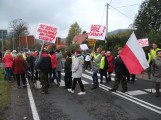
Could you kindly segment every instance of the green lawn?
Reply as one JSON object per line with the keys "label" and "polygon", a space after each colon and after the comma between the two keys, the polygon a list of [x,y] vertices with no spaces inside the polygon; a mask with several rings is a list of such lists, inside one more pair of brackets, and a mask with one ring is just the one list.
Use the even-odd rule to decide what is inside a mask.
{"label": "green lawn", "polygon": [[8,82],[4,80],[4,75],[2,70],[0,70],[0,120],[3,120],[3,112],[9,101],[9,92],[8,87],[9,89],[8,85]]}

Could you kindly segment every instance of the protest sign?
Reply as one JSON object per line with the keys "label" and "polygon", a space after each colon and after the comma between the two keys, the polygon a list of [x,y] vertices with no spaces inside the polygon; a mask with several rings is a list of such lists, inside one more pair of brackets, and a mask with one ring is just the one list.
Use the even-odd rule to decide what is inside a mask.
{"label": "protest sign", "polygon": [[88,50],[89,49],[87,45],[88,44],[81,44],[80,46],[81,50]]}
{"label": "protest sign", "polygon": [[148,46],[149,46],[149,43],[148,38],[143,38],[145,39],[138,39],[139,44],[143,47]]}
{"label": "protest sign", "polygon": [[90,30],[88,34],[88,39],[92,39],[105,40],[106,30],[106,26],[104,25],[91,25]]}
{"label": "protest sign", "polygon": [[39,25],[37,31],[38,33],[37,38],[41,40],[43,40],[47,42],[55,43],[57,34],[58,32],[58,28],[57,27],[48,25],[42,23],[40,24]]}

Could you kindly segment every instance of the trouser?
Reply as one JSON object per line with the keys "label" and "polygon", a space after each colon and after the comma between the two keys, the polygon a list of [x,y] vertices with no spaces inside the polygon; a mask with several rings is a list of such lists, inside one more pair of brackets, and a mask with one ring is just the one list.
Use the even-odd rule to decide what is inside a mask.
{"label": "trouser", "polygon": [[12,71],[12,69],[8,67],[9,68],[5,68],[6,78],[8,81],[11,81]]}
{"label": "trouser", "polygon": [[91,62],[89,61],[87,61],[85,62],[86,66],[86,70],[88,67],[88,65],[91,70]]}
{"label": "trouser", "polygon": [[93,77],[93,83],[94,87],[98,87],[99,86],[98,79],[97,72],[93,72],[92,79]]}
{"label": "trouser", "polygon": [[156,94],[159,94],[160,84],[160,82],[155,82],[155,84]]}
{"label": "trouser", "polygon": [[135,74],[133,74],[127,73],[127,81],[130,81],[130,77],[131,77],[131,81],[135,81]]}
{"label": "trouser", "polygon": [[65,80],[65,87],[70,88],[72,87],[72,72],[65,72],[65,78],[64,76]]}
{"label": "trouser", "polygon": [[17,85],[20,86],[20,76],[23,84],[24,85],[26,85],[26,81],[25,74],[16,74]]}
{"label": "trouser", "polygon": [[61,71],[57,71],[57,73],[58,81],[61,82]]}
{"label": "trouser", "polygon": [[44,92],[48,92],[49,81],[48,80],[48,72],[44,71],[40,71],[39,73],[40,77],[40,81],[42,86],[42,91]]}
{"label": "trouser", "polygon": [[106,70],[102,69],[100,69],[100,79],[102,84],[103,80],[103,76],[105,76],[106,80],[107,83],[108,81],[107,74]]}
{"label": "trouser", "polygon": [[[59,80],[56,73],[56,68],[54,68],[53,70],[52,68],[52,73],[50,75],[50,82],[51,84],[54,80],[55,78],[58,84],[59,82]],[[53,76],[52,77],[52,75],[53,75]]]}
{"label": "trouser", "polygon": [[81,78],[75,78],[74,77],[73,82],[72,90],[76,90],[75,89],[77,82],[78,81],[81,91],[84,92],[84,88],[83,84],[81,80]]}
{"label": "trouser", "polygon": [[151,79],[151,66],[147,68],[148,78]]}
{"label": "trouser", "polygon": [[126,75],[117,75],[116,73],[115,80],[114,84],[113,89],[117,90],[119,86],[120,82],[121,82],[121,83],[123,90],[127,90],[127,84],[126,79]]}

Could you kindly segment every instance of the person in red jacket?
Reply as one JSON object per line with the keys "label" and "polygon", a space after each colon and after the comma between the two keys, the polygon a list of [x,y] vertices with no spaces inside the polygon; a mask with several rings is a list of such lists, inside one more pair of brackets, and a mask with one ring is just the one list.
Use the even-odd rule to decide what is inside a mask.
{"label": "person in red jacket", "polygon": [[111,75],[114,69],[113,58],[113,56],[112,56],[110,51],[107,51],[106,54],[107,59],[109,64],[109,68],[107,69],[108,75],[108,80],[111,81]]}
{"label": "person in red jacket", "polygon": [[6,50],[4,57],[3,56],[2,61],[4,64],[5,69],[6,79],[9,81],[11,81],[12,75],[12,70],[13,58],[11,54],[10,50]]}
{"label": "person in red jacket", "polygon": [[15,75],[16,75],[16,77],[18,88],[21,88],[20,83],[20,75],[22,80],[23,86],[24,87],[26,87],[26,81],[25,74],[26,62],[22,56],[22,54],[20,53],[18,53],[17,58],[14,59],[12,67]]}
{"label": "person in red jacket", "polygon": [[[55,52],[53,51],[54,50],[50,51],[50,54],[52,66],[52,72],[50,76],[50,83],[54,83],[53,82],[55,78],[57,80],[57,84],[59,87],[59,82],[58,78],[56,74],[56,67],[58,62],[56,56]],[[53,78],[52,76],[53,74]]]}

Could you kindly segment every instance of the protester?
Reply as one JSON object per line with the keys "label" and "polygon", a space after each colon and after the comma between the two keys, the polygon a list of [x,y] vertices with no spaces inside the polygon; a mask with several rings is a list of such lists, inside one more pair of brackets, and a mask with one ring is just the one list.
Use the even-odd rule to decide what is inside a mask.
{"label": "protester", "polygon": [[108,74],[108,81],[111,81],[111,75],[114,70],[113,57],[110,51],[107,51],[106,56],[108,61],[109,67],[107,70]]}
{"label": "protester", "polygon": [[153,61],[156,57],[156,52],[159,50],[161,50],[160,47],[159,49],[156,43],[153,43],[152,46],[153,49],[152,49],[150,53],[151,53],[151,58]]}
{"label": "protester", "polygon": [[48,51],[47,50],[43,50],[41,55],[38,61],[35,66],[35,69],[39,69],[40,80],[42,87],[42,94],[47,94],[48,92],[49,83],[48,80],[48,74],[51,73],[52,69],[51,59],[49,55],[48,56]]}
{"label": "protester", "polygon": [[21,53],[18,53],[16,58],[14,59],[12,67],[13,69],[13,71],[16,77],[17,83],[18,88],[21,88],[20,83],[20,78],[21,78],[23,85],[23,87],[26,87],[26,80],[25,76],[26,62],[23,58]]}
{"label": "protester", "polygon": [[50,75],[50,81],[51,85],[54,81],[55,78],[57,82],[58,87],[59,86],[59,82],[58,78],[56,74],[56,68],[58,61],[57,61],[55,52],[53,50],[49,52],[51,53],[50,54],[52,66],[52,73]]}
{"label": "protester", "polygon": [[160,93],[159,91],[160,87],[161,77],[161,50],[158,50],[156,53],[157,56],[156,57],[153,61],[152,64],[152,71],[153,79],[155,82],[156,96],[157,97],[159,97]]}
{"label": "protester", "polygon": [[58,62],[56,68],[57,76],[60,83],[61,81],[61,77],[62,63],[62,55],[60,51],[61,50],[56,50],[56,58]]}
{"label": "protester", "polygon": [[13,50],[11,54],[12,54],[12,58],[15,59],[17,56],[17,51],[15,50]]}
{"label": "protester", "polygon": [[92,74],[93,81],[93,85],[92,89],[95,89],[99,87],[98,78],[97,74],[99,71],[100,66],[99,66],[102,56],[100,53],[101,53],[101,49],[99,48],[98,47],[96,51],[93,56],[91,53],[92,60],[91,58],[92,62],[92,66],[93,76]]}
{"label": "protester", "polygon": [[72,63],[72,72],[73,82],[72,89],[68,89],[69,92],[74,93],[74,92],[77,82],[77,80],[80,86],[81,92],[78,93],[78,95],[85,95],[86,94],[84,88],[81,78],[82,76],[82,71],[83,73],[82,68],[83,70],[82,65],[82,59],[83,59],[81,55],[81,51],[80,50],[76,50],[75,53],[75,59]]}
{"label": "protester", "polygon": [[11,54],[10,50],[6,50],[4,57],[2,59],[3,64],[4,62],[5,72],[6,78],[10,83],[12,80],[12,70],[13,58]]}
{"label": "protester", "polygon": [[65,88],[69,89],[70,88],[72,87],[72,70],[71,72],[72,62],[71,53],[69,52],[66,53],[67,55],[65,62],[65,78],[64,76],[65,84]]}
{"label": "protester", "polygon": [[27,72],[30,72],[31,73],[30,78],[32,82],[34,82],[34,78],[33,80],[34,76],[34,69],[35,61],[36,57],[35,59],[33,52],[30,52],[30,55],[26,58],[27,66]]}
{"label": "protester", "polygon": [[100,84],[104,83],[103,82],[103,76],[105,76],[107,84],[109,82],[107,76],[107,70],[109,65],[107,59],[105,55],[105,51],[102,51],[101,53],[102,57],[100,63],[100,71],[99,69],[100,75]]}
{"label": "protester", "polygon": [[118,54],[116,58],[115,56],[115,62],[114,60],[115,68],[115,72],[116,76],[115,77],[115,81],[112,89],[109,90],[115,92],[116,92],[117,88],[118,89],[120,83],[120,81],[123,89],[122,93],[123,92],[126,92],[127,90],[127,82],[126,81],[127,69],[124,63],[119,55],[121,53],[122,49],[120,46],[118,49]]}
{"label": "protester", "polygon": [[88,67],[88,65],[91,71],[91,59],[89,53],[87,53],[87,55],[85,57],[85,69],[89,68]]}
{"label": "protester", "polygon": [[148,69],[147,67],[148,79],[151,79],[151,67],[152,61],[151,52],[152,48],[151,47],[147,49],[145,53],[147,61],[148,61],[149,65]]}

